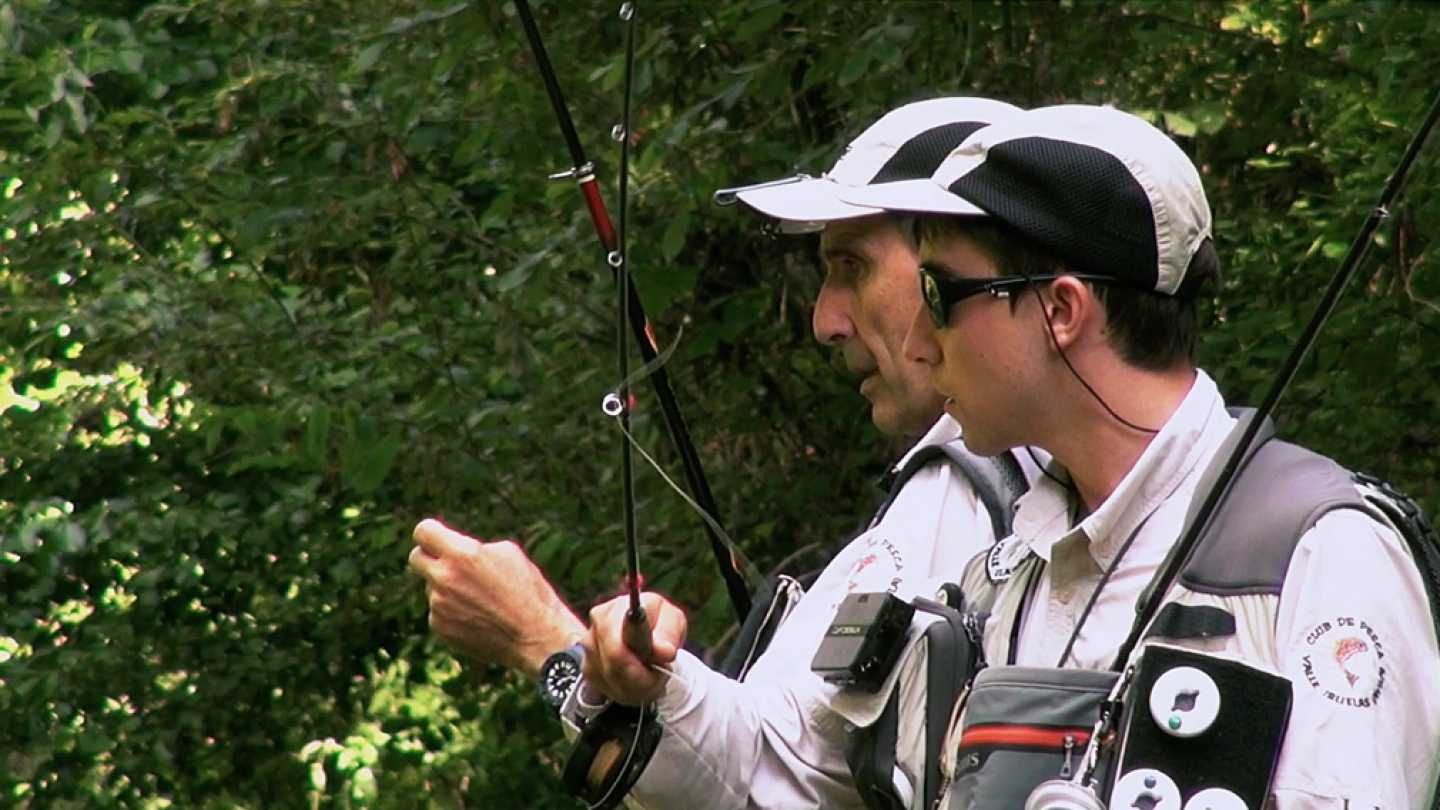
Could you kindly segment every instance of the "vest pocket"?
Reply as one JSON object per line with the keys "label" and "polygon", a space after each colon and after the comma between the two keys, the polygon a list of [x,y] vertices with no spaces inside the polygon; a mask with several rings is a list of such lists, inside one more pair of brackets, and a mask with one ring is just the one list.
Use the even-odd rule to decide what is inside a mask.
{"label": "vest pocket", "polygon": [[[1079,766],[1101,708],[1117,677],[1115,672],[1019,667],[991,667],[978,674],[967,703],[955,747],[955,766],[944,806],[950,810],[1013,810],[1023,806],[1030,792],[1045,780],[1072,777]],[[1096,774],[1102,785],[1104,774]]]}

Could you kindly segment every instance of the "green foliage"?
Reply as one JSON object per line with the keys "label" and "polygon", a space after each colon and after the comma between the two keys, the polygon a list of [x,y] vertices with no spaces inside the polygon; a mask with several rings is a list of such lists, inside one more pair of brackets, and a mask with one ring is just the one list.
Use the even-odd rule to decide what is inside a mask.
{"label": "green foliage", "polygon": [[[421,585],[404,570],[413,522],[433,513],[473,532],[515,534],[578,605],[603,597],[620,577],[616,434],[597,408],[614,375],[611,284],[572,185],[544,180],[567,160],[512,7],[507,2],[291,0],[154,3],[137,0],[0,0],[0,578],[8,603],[0,628],[0,804],[22,807],[568,807],[552,774],[563,749],[525,682],[462,667],[427,636]],[[753,220],[709,205],[713,188],[827,166],[844,140],[894,104],[937,94],[987,94],[1030,105],[1062,100],[1117,103],[1169,127],[1206,173],[1227,273],[1202,358],[1233,401],[1257,401],[1428,104],[1440,60],[1429,6],[1391,2],[835,3],[740,0],[722,4],[640,3],[631,211],[632,264],[663,343],[683,333],[670,369],[728,526],[763,569],[806,547],[810,563],[863,513],[888,451],[869,429],[864,404],[809,335],[808,309],[818,284],[811,242],[760,239]],[[1436,160],[1428,156],[1281,409],[1288,434],[1399,483],[1439,512],[1440,283],[1434,270]],[[623,65],[621,29],[610,4],[546,3],[536,11],[598,175],[611,179]],[[642,471],[638,491],[645,564],[653,581],[693,608],[700,641],[719,639],[729,617],[695,518],[655,475]],[[643,390],[636,435],[670,468],[676,461]]]}

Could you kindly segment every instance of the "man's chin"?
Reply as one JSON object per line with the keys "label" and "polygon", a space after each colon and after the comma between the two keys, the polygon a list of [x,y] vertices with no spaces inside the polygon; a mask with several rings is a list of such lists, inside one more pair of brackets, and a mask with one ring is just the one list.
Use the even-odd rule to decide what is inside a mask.
{"label": "man's chin", "polygon": [[859,393],[867,399],[873,402],[878,397],[883,397],[883,382],[880,376],[876,373],[871,373],[862,375],[858,388]]}
{"label": "man's chin", "polygon": [[917,409],[902,409],[895,407],[894,403],[871,400],[871,421],[881,433],[891,437],[907,439],[917,439],[922,436],[930,429],[941,414],[939,407],[928,413]]}
{"label": "man's chin", "polygon": [[872,407],[871,412],[871,421],[873,426],[882,434],[889,436],[895,436],[899,433],[897,424],[892,420],[888,418]]}
{"label": "man's chin", "polygon": [[945,412],[962,425],[962,440],[969,451],[979,456],[986,457],[994,457],[1018,445],[1005,442],[1005,441],[991,432],[985,430],[973,424],[967,425],[959,417],[958,413],[954,410],[952,402],[947,401]]}
{"label": "man's chin", "polygon": [[[896,410],[887,403],[883,398],[878,400],[867,395],[870,405],[870,418],[873,425],[880,433],[887,435],[897,435],[901,426],[901,420]],[[865,389],[862,385],[862,394]]]}
{"label": "man's chin", "polygon": [[982,457],[994,457],[1011,448],[996,443],[987,441],[984,436],[973,436],[968,432],[964,432],[961,438],[966,447],[970,452]]}

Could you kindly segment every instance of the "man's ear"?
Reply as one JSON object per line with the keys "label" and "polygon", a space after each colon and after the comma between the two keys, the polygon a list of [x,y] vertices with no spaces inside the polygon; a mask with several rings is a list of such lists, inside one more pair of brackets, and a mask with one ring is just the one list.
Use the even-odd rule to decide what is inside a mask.
{"label": "man's ear", "polygon": [[1041,298],[1048,321],[1048,327],[1056,344],[1063,350],[1068,350],[1078,342],[1087,331],[1096,327],[1103,314],[1092,288],[1082,281],[1072,276],[1064,275],[1049,284]]}

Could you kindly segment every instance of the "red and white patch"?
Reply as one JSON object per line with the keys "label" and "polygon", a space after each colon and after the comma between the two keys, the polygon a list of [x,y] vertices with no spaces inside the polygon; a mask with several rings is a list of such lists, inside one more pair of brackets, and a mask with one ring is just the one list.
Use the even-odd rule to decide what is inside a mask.
{"label": "red and white patch", "polygon": [[1379,636],[1366,620],[1354,617],[1342,616],[1315,624],[1306,635],[1304,651],[1300,663],[1303,676],[1310,686],[1328,700],[1338,705],[1357,708],[1371,708],[1377,703],[1385,688],[1386,672],[1384,647]]}
{"label": "red and white patch", "polygon": [[845,577],[845,592],[876,592],[883,591],[894,592],[902,581],[901,572],[904,568],[904,558],[899,548],[883,537],[871,536],[865,540],[857,557],[848,568]]}

